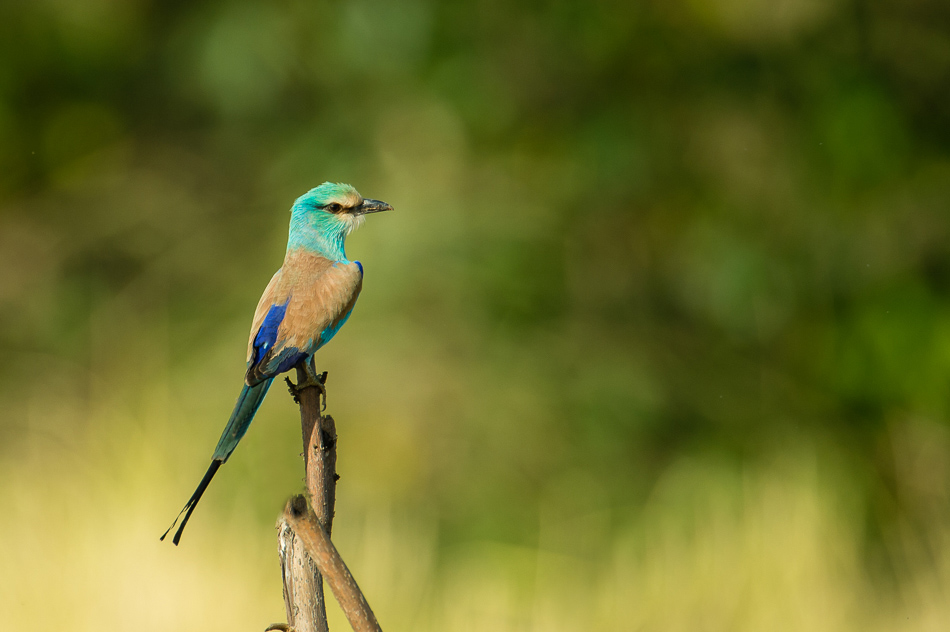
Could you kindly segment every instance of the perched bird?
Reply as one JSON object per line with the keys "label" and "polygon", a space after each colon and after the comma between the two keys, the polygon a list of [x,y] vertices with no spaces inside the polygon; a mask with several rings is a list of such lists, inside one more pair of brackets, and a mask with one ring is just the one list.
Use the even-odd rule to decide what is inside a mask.
{"label": "perched bird", "polygon": [[211,464],[194,493],[161,539],[166,537],[184,512],[184,517],[173,539],[174,545],[179,543],[183,530],[202,495],[219,468],[229,457],[249,427],[275,376],[302,363],[308,378],[295,386],[297,390],[312,386],[323,389],[322,383],[314,374],[310,359],[314,353],[329,341],[349,318],[362,287],[363,268],[359,261],[348,261],[344,248],[346,236],[359,226],[367,214],[393,210],[391,206],[378,200],[365,199],[350,185],[325,182],[298,198],[292,207],[287,249],[282,267],[276,272],[264,291],[254,315],[249,339],[245,383],[213,455]]}

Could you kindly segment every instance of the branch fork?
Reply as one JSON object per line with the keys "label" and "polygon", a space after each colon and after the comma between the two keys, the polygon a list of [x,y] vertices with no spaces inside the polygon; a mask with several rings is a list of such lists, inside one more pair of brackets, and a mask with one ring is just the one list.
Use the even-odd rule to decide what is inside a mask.
{"label": "branch fork", "polygon": [[322,414],[326,399],[326,372],[316,376],[311,360],[297,365],[297,385],[286,379],[294,399],[300,406],[302,436],[304,448],[305,480],[310,502],[302,495],[293,496],[287,503],[277,524],[285,606],[288,622],[271,624],[266,630],[280,630],[284,632],[328,632],[323,583],[324,578],[341,607],[354,632],[382,632],[368,603],[330,539],[335,504],[337,435],[333,418]]}

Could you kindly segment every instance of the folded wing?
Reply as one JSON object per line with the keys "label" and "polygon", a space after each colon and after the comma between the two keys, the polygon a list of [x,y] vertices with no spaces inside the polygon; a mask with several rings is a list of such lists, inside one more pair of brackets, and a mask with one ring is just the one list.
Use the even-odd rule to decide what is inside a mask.
{"label": "folded wing", "polygon": [[303,359],[311,355],[330,340],[349,317],[362,286],[362,269],[358,263],[334,262],[315,254],[300,252],[289,255],[264,292],[254,318],[249,343],[246,383],[252,386],[290,369]]}

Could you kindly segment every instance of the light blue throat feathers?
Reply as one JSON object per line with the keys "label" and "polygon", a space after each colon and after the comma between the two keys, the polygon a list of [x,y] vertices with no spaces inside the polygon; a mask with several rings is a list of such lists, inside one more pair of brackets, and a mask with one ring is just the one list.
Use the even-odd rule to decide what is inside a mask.
{"label": "light blue throat feathers", "polygon": [[317,189],[313,189],[296,200],[291,210],[291,218],[287,250],[303,249],[317,253],[333,261],[348,262],[345,252],[345,238],[356,226],[353,219],[345,215],[338,215],[322,212],[313,212],[313,209],[327,203],[334,195],[342,193],[350,189],[347,185],[332,185],[327,183]]}

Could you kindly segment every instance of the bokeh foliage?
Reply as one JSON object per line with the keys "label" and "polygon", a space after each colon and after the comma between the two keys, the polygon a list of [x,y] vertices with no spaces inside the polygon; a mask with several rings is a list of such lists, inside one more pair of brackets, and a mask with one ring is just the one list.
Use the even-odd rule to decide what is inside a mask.
{"label": "bokeh foliage", "polygon": [[198,512],[180,551],[158,546],[157,537],[200,476],[242,379],[247,325],[260,292],[281,260],[291,200],[323,180],[344,181],[395,206],[397,213],[371,218],[348,247],[367,269],[364,293],[349,324],[317,361],[330,372],[330,406],[342,433],[337,538],[388,629],[926,629],[949,616],[950,456],[950,6],[937,0],[695,0],[639,2],[181,2],[44,0],[0,3],[0,345],[6,360],[0,368],[0,628],[97,629],[113,624],[145,629],[261,628],[282,613],[271,525],[285,496],[301,487],[295,408],[277,388]]}

